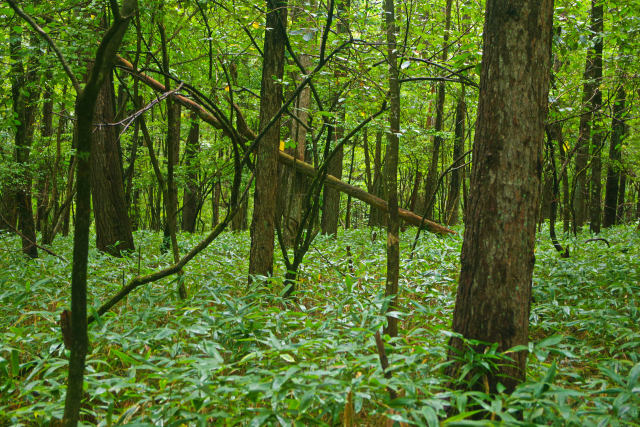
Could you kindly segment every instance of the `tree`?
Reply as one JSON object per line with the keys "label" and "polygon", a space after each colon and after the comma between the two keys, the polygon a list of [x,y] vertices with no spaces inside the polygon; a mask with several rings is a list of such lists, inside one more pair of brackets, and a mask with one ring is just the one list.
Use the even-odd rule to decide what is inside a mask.
{"label": "tree", "polygon": [[588,49],[584,72],[583,103],[584,112],[580,116],[579,134],[577,143],[578,147],[575,160],[574,193],[573,205],[574,211],[574,224],[579,227],[585,224],[587,216],[587,204],[589,200],[589,189],[586,178],[590,149],[592,114],[599,107],[596,97],[599,92],[599,81],[602,76],[601,58],[602,54],[602,5],[596,0],[592,0],[590,23],[590,48]]}
{"label": "tree", "polygon": [[603,119],[601,111],[602,103],[602,92],[600,87],[603,73],[602,69],[603,43],[603,5],[601,1],[597,0],[592,0],[592,10],[591,14],[592,25],[592,29],[595,33],[593,52],[593,80],[594,90],[591,102],[591,109],[593,116],[591,142],[591,190],[589,203],[590,223],[590,230],[595,233],[599,233],[601,226],[601,216],[602,212],[601,201],[601,189],[602,185],[601,172],[602,167],[601,156],[601,149],[604,131],[602,123]]}
{"label": "tree", "polygon": [[113,125],[115,114],[115,99],[112,76],[110,72],[106,77],[97,97],[94,119],[97,124],[94,135],[91,162],[91,180],[93,207],[96,227],[96,245],[98,249],[115,256],[120,256],[122,250],[131,251],[135,249],[125,197],[118,131],[117,127]]}
{"label": "tree", "polygon": [[[488,0],[486,6],[483,39],[482,69],[470,191],[461,259],[461,268],[452,328],[464,338],[498,344],[499,350],[504,351],[514,346],[527,344],[535,236],[542,164],[542,144],[549,86],[553,0]],[[527,353],[521,350],[513,354],[513,362],[500,366],[498,371],[488,374],[488,384],[493,393],[500,381],[510,393],[517,383],[524,379]],[[455,359],[455,350],[462,351],[464,345],[461,337],[453,337],[449,358]],[[450,373],[455,374],[460,365],[454,362],[450,367]]]}
{"label": "tree", "polygon": [[[249,275],[271,275],[273,268],[273,262],[277,185],[278,154],[280,142],[280,119],[264,133],[257,147],[255,167],[255,184],[254,207],[251,229],[251,243],[249,269]],[[284,70],[284,54],[286,34],[287,10],[287,0],[267,0],[266,30],[264,39],[263,62],[260,101],[260,129],[263,130],[280,109],[282,102],[282,81]]]}
{"label": "tree", "polygon": [[[400,88],[397,56],[396,29],[393,0],[384,0],[384,12],[386,28],[388,73],[390,97],[389,130],[387,134],[386,175],[386,189],[389,212],[387,224],[387,275],[385,285],[385,296],[391,299],[388,308],[388,312],[397,310],[399,270],[399,226],[397,181],[400,125]],[[398,333],[398,318],[390,314],[387,318],[387,325],[384,332],[392,337],[396,337]]]}
{"label": "tree", "polygon": [[197,183],[198,173],[197,154],[199,151],[199,123],[196,115],[192,113],[190,129],[186,143],[184,160],[187,171],[187,180],[183,195],[182,230],[193,233],[196,228],[196,222],[201,201],[199,190]]}
{"label": "tree", "polygon": [[36,232],[33,214],[31,190],[32,180],[29,168],[29,159],[34,133],[36,102],[39,96],[35,86],[37,75],[36,71],[35,56],[32,56],[26,67],[22,58],[22,36],[13,27],[11,31],[13,40],[10,44],[11,68],[11,87],[13,106],[13,112],[16,119],[15,146],[15,160],[22,173],[18,177],[18,185],[9,191],[15,199],[17,210],[18,229],[22,235],[22,252],[32,258],[37,258],[38,254],[36,244]]}
{"label": "tree", "polygon": [[621,143],[623,139],[625,130],[624,115],[626,96],[626,92],[622,84],[618,89],[616,99],[613,107],[612,130],[609,152],[609,163],[606,183],[605,202],[603,224],[604,229],[616,224],[617,203],[620,174]]}

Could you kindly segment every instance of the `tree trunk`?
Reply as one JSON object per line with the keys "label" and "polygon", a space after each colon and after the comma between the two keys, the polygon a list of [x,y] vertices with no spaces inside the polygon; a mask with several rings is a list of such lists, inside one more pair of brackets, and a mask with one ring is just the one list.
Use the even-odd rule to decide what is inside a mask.
{"label": "tree trunk", "polygon": [[626,189],[627,175],[626,171],[622,168],[620,175],[620,179],[618,196],[617,205],[617,223],[621,224],[624,223],[625,217],[624,218],[625,208],[625,199]]}
{"label": "tree trunk", "polygon": [[31,190],[32,179],[29,163],[30,153],[33,140],[35,119],[36,103],[39,93],[35,86],[37,74],[33,55],[25,69],[21,56],[22,52],[22,39],[20,34],[16,32],[15,27],[11,27],[10,55],[11,59],[11,88],[14,114],[17,120],[15,138],[15,159],[18,166],[24,172],[18,178],[18,183],[14,188],[13,194],[17,208],[18,229],[21,235],[23,253],[32,258],[37,258],[38,254],[36,243],[36,232],[33,213]]}
{"label": "tree trunk", "polygon": [[191,233],[195,232],[201,196],[200,195],[197,181],[198,177],[198,164],[196,158],[200,148],[199,143],[199,122],[196,114],[192,112],[191,125],[185,148],[184,164],[187,171],[186,178],[186,183],[183,196],[182,223],[182,229]]}
{"label": "tree trunk", "polygon": [[121,13],[122,18],[116,20],[101,42],[96,54],[95,63],[84,89],[77,94],[75,110],[77,121],[77,158],[76,165],[77,187],[77,210],[74,240],[71,282],[71,310],[72,340],[69,361],[69,373],[66,393],[63,425],[68,426],[77,426],[80,409],[83,398],[83,381],[86,356],[89,345],[87,331],[87,296],[86,292],[87,274],[88,244],[91,208],[91,166],[93,119],[97,98],[106,77],[111,75],[115,53],[120,45],[130,19],[137,6],[136,0],[124,0]]}
{"label": "tree trunk", "polygon": [[[536,224],[542,166],[542,147],[549,89],[553,0],[488,0],[486,6],[481,79],[470,193],[466,216],[466,224],[461,259],[461,270],[452,327],[465,338],[496,344],[502,352],[516,345],[527,345]],[[491,393],[500,381],[510,393],[525,376],[527,351],[509,354],[515,362],[502,364],[486,377]],[[452,349],[448,357],[455,362],[448,369],[453,378],[458,377],[461,365]],[[462,352],[465,346],[460,338],[451,338],[451,347]],[[473,388],[483,388],[483,384],[474,384]]]}
{"label": "tree trunk", "polygon": [[[389,212],[387,224],[387,272],[385,288],[385,297],[391,298],[386,313],[398,311],[399,249],[399,226],[397,181],[398,165],[400,123],[400,87],[398,75],[396,40],[396,30],[393,0],[384,0],[384,11],[386,27],[388,74],[390,97],[390,105],[389,122],[390,130],[387,134],[386,175],[386,188]],[[387,315],[387,323],[384,332],[393,338],[398,336],[398,318],[393,315]],[[451,0],[447,0],[449,5]]]}
{"label": "tree trunk", "polygon": [[[563,230],[566,234],[570,230],[571,208],[569,181],[567,170],[566,166],[561,172],[562,189],[563,199],[562,206],[563,204]],[[564,137],[561,124],[559,123],[556,137],[558,145],[561,164],[564,166],[567,162],[564,144]]]}
{"label": "tree trunk", "polygon": [[[458,222],[458,211],[460,190],[461,170],[459,164],[451,171],[450,184],[447,199],[446,215],[447,225],[456,225]],[[464,98],[465,94],[464,85],[457,103],[455,121],[455,132],[453,152],[453,156],[454,160],[459,158],[463,154],[465,133],[466,105]],[[460,165],[464,164],[464,160],[459,160]]]}
{"label": "tree trunk", "polygon": [[[35,185],[36,191],[36,230],[41,232],[44,235],[47,228],[47,219],[49,203],[49,196],[56,184],[55,178],[55,170],[53,166],[49,164],[40,171]],[[42,107],[41,130],[42,144],[45,146],[50,146],[52,141],[53,131],[53,90],[52,73],[48,69],[45,75],[48,80],[45,84],[44,92],[43,96],[44,100]],[[57,163],[57,157],[55,162]]]}
{"label": "tree trunk", "polygon": [[[249,276],[259,275],[270,276],[273,270],[274,239],[276,208],[278,156],[280,137],[280,120],[278,119],[264,134],[257,147],[255,182],[254,207],[251,228],[251,244],[249,266]],[[265,33],[260,106],[260,126],[261,132],[279,110],[282,104],[282,81],[284,69],[284,53],[286,34],[287,10],[287,0],[267,0],[267,8],[266,25],[268,29]]]}
{"label": "tree trunk", "polygon": [[124,185],[117,127],[113,126],[115,110],[112,75],[110,71],[100,89],[97,99],[94,119],[96,124],[94,133],[91,162],[91,182],[94,213],[96,228],[96,245],[98,249],[118,257],[123,250],[134,251],[134,245],[124,192]]}
{"label": "tree trunk", "polygon": [[618,90],[616,100],[613,107],[612,128],[609,151],[609,163],[606,182],[603,227],[606,228],[616,224],[616,218],[618,191],[618,187],[620,179],[621,144],[624,137],[625,129],[626,128],[624,115],[626,98],[626,92],[622,84]]}
{"label": "tree trunk", "polygon": [[[283,209],[282,226],[283,240],[286,245],[291,246],[298,232],[302,219],[304,201],[309,182],[305,176],[294,170],[286,168],[281,171],[283,187],[279,192],[285,200],[282,201]],[[292,120],[291,129],[291,138],[297,146],[284,151],[302,161],[305,161],[307,130],[306,126],[309,120],[308,110],[311,103],[311,88],[307,85],[300,93],[295,102],[293,113],[298,120]],[[307,54],[301,54],[299,60],[306,70],[311,67],[311,56]],[[296,76],[297,80],[301,82],[302,76]]]}
{"label": "tree trunk", "polygon": [[[438,133],[434,137],[430,165],[427,174],[425,192],[425,199],[427,203],[431,200],[435,200],[433,195],[436,191],[436,182],[438,175],[438,161],[441,143],[443,139],[439,132],[443,132],[444,116],[445,92],[445,82],[437,82],[436,114],[434,131]],[[451,21],[451,12],[452,0],[447,0],[445,11],[445,29],[442,47],[442,52],[441,59],[442,63],[446,63],[448,55],[449,41],[449,33]],[[428,218],[433,218],[433,203],[429,206],[425,206]]]}
{"label": "tree trunk", "polygon": [[591,139],[591,123],[595,106],[594,99],[602,74],[601,58],[602,46],[602,21],[603,11],[602,4],[596,0],[592,0],[590,30],[590,41],[594,47],[588,49],[584,73],[583,100],[583,107],[585,111],[580,118],[579,134],[577,143],[578,147],[576,154],[575,167],[576,171],[574,201],[575,223],[579,227],[585,223],[587,215],[587,202],[589,198],[589,189],[586,178],[586,170],[589,157],[589,143]]}
{"label": "tree trunk", "polygon": [[[323,199],[321,225],[322,234],[332,235],[336,235],[337,231],[340,213],[340,192],[329,187],[325,187],[323,193]],[[331,159],[327,167],[327,173],[341,180],[342,176],[342,169],[344,153],[344,146],[340,145],[335,154]],[[335,141],[338,142],[342,139],[344,132],[344,124],[337,124],[335,131]],[[344,116],[340,113],[338,120],[344,120]]]}
{"label": "tree trunk", "polygon": [[[178,192],[174,174],[175,166],[179,163],[180,141],[181,111],[181,105],[170,97],[166,99],[167,117],[167,134],[166,138],[167,160],[167,179],[165,205],[166,211],[165,238],[169,237],[171,245],[174,262],[177,263],[180,258],[179,249],[176,236],[177,230],[178,200],[177,202]],[[164,25],[159,22],[158,27],[161,39],[162,60],[165,76],[165,88],[169,91],[171,86],[170,67],[168,51],[168,43],[165,32]],[[187,298],[186,288],[182,279],[182,269],[178,273],[177,289],[179,296],[183,300]]]}
{"label": "tree trunk", "polygon": [[603,116],[601,112],[602,100],[602,93],[600,89],[600,83],[602,79],[603,31],[603,5],[601,1],[597,0],[592,0],[592,30],[595,34],[594,43],[593,67],[594,89],[592,100],[592,107],[593,117],[591,143],[592,150],[591,159],[591,191],[589,204],[590,222],[590,230],[594,233],[599,233],[601,226],[601,219],[602,213],[601,198],[601,171],[602,167],[601,158],[601,148],[603,136],[603,128],[602,124]]}
{"label": "tree trunk", "polygon": [[[386,166],[386,158],[382,160],[382,131],[379,130],[376,134],[376,142],[374,154],[373,177],[372,189],[371,193],[376,196],[383,199],[387,200],[384,182],[384,176],[385,176],[383,163]],[[386,226],[386,221],[387,217],[386,213],[374,205],[370,205],[369,222],[369,227],[382,227]]]}

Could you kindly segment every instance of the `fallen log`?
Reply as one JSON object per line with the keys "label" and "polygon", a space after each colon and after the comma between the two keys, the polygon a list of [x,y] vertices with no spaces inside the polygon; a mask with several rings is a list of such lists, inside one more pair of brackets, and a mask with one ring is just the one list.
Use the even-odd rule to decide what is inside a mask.
{"label": "fallen log", "polygon": [[[255,138],[255,134],[247,127],[244,119],[235,105],[236,111],[239,118],[237,133],[230,129],[198,103],[191,99],[173,92],[170,97],[185,107],[197,113],[202,120],[217,129],[222,130],[225,135],[232,137],[234,133],[245,142]],[[388,206],[386,201],[359,188],[346,183],[331,175],[326,175],[325,184],[382,210],[388,213]],[[421,226],[428,231],[439,234],[456,234],[454,231],[427,219],[423,220],[421,216],[403,208],[399,208],[399,215],[402,220],[409,224],[416,226]],[[135,69],[131,63],[122,57],[116,56],[116,63],[120,69],[126,71],[154,90],[162,93],[166,92],[165,86],[157,80]],[[311,177],[315,177],[317,173],[316,169],[308,163],[296,159],[280,150],[278,162],[294,167],[299,172]]]}
{"label": "fallen log", "polygon": [[[388,213],[388,206],[386,201],[359,188],[344,182],[331,175],[327,175],[325,179],[325,184],[382,210]],[[422,222],[422,217],[406,209],[398,208],[399,216],[405,222],[415,226],[422,226],[428,231],[439,234],[456,234],[454,231],[441,225],[427,219]],[[317,173],[316,169],[311,165],[305,162],[299,160],[279,150],[279,162],[294,168],[299,172],[310,177],[315,177]]]}

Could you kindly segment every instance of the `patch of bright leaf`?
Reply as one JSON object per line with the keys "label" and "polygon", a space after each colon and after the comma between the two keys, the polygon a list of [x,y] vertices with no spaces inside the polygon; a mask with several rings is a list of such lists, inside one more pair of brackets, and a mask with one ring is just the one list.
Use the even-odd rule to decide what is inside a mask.
{"label": "patch of bright leaf", "polygon": [[[225,233],[184,269],[189,300],[178,301],[174,277],[138,289],[117,307],[90,326],[91,351],[87,361],[83,423],[90,425],[341,425],[346,406],[353,405],[355,425],[379,425],[388,419],[413,425],[638,425],[640,414],[640,235],[630,226],[603,231],[602,236],[611,242],[610,249],[602,242],[583,243],[587,235],[564,239],[571,245],[571,258],[560,258],[549,243],[546,228],[538,235],[529,349],[528,380],[511,395],[455,391],[446,387],[457,380],[443,376],[458,271],[461,237],[422,236],[412,260],[407,260],[413,230],[403,235],[401,286],[401,337],[386,345],[393,375],[388,379],[382,374],[373,336],[384,323],[385,238],[372,239],[371,229],[341,231],[337,239],[318,236],[303,264],[296,303],[281,299],[283,266],[279,261],[272,281],[256,280],[247,286],[248,234]],[[19,240],[6,234],[0,236],[0,425],[46,425],[50,419],[62,417],[68,359],[57,323],[61,310],[69,305],[70,264],[43,252],[38,260],[27,260],[19,253]],[[135,237],[141,253],[119,260],[94,251],[90,252],[89,299],[93,311],[132,277],[170,265],[170,254],[159,254],[161,235],[139,231]],[[500,357],[490,353],[465,355],[465,372],[479,372]],[[51,249],[71,260],[71,238],[58,238]],[[181,235],[180,240],[183,253],[197,242],[197,236]],[[400,397],[390,402],[387,386],[398,390]],[[482,414],[484,421],[471,421],[473,415]]]}

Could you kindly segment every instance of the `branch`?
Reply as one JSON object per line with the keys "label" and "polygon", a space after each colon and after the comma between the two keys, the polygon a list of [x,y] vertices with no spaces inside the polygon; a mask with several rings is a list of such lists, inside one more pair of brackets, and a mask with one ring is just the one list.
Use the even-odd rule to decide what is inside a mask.
{"label": "branch", "polygon": [[[100,307],[97,311],[98,316],[103,315],[135,289],[145,284],[157,281],[172,274],[176,274],[192,259],[222,233],[228,224],[235,215],[239,209],[247,195],[253,179],[253,174],[249,180],[242,196],[234,208],[228,212],[224,220],[220,223],[199,243],[177,262],[167,268],[142,276],[137,276],[132,279],[114,296]],[[96,320],[96,315],[91,315],[88,319],[88,325]]]}
{"label": "branch", "polygon": [[82,90],[82,89],[76,77],[71,70],[65,58],[55,43],[47,33],[27,14],[16,4],[14,0],[6,0],[10,7],[38,33],[44,38],[56,55],[61,63],[61,65],[71,81],[76,93],[79,94]]}

